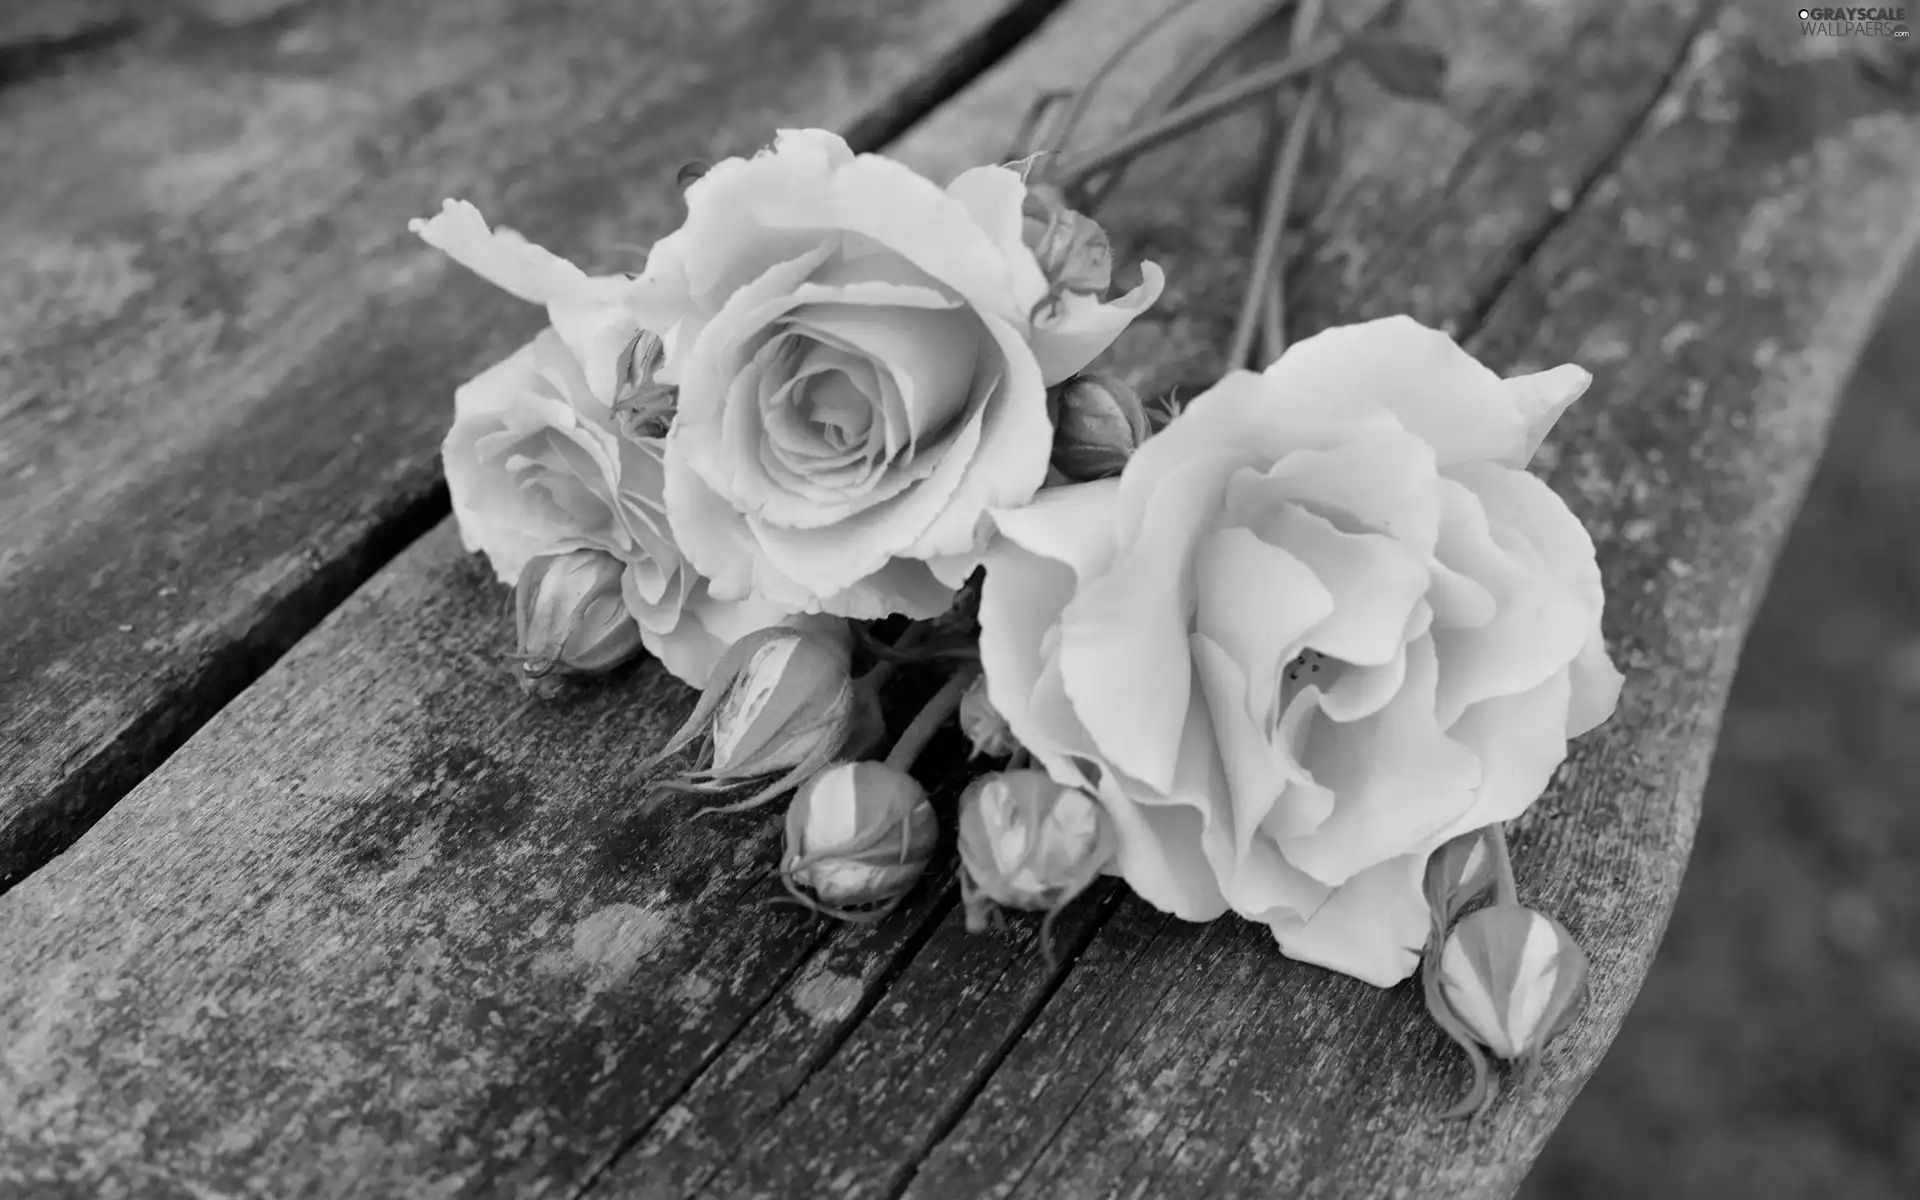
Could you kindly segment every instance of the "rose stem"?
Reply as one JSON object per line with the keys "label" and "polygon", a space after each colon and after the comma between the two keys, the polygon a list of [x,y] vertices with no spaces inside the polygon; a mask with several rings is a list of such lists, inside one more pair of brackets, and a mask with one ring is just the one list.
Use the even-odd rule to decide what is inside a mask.
{"label": "rose stem", "polygon": [[[1234,26],[1224,30],[1199,53],[1188,59],[1153,90],[1136,115],[1137,120],[1151,121],[1161,116],[1172,106],[1190,98],[1195,87],[1262,26],[1293,5],[1298,0],[1274,0],[1249,13]],[[1118,187],[1126,171],[1126,164],[1121,164],[1085,189],[1081,203],[1076,206],[1088,216]]]}
{"label": "rose stem", "polygon": [[1081,188],[1090,178],[1255,99],[1290,80],[1342,57],[1351,47],[1352,41],[1394,7],[1400,0],[1386,0],[1349,30],[1341,31],[1310,50],[1301,51],[1280,62],[1251,73],[1151,121],[1136,131],[1097,151],[1068,160],[1058,169],[1058,183],[1065,191]]}
{"label": "rose stem", "polygon": [[[1098,89],[1117,68],[1122,61],[1171,19],[1185,10],[1187,4],[1174,4],[1160,11],[1142,24],[1111,52],[1075,94],[1050,147],[1055,156],[1063,152],[1091,106],[1092,100]],[[1044,179],[1047,170],[1046,159],[1037,165],[1037,173]]]}
{"label": "rose stem", "polygon": [[[1324,76],[1318,76],[1310,84],[1290,123],[1270,181],[1249,278],[1225,363],[1230,370],[1249,366],[1263,307],[1280,294],[1283,265],[1278,261],[1293,192],[1322,95]],[[1313,35],[1321,7],[1321,0],[1303,0],[1292,34],[1296,48]]]}
{"label": "rose stem", "polygon": [[[853,681],[855,685],[876,689],[885,683],[892,673],[901,664],[882,658],[871,668]],[[931,627],[929,623],[916,622],[911,624],[889,648],[898,651],[910,650],[925,638]]]}
{"label": "rose stem", "polygon": [[1057,171],[1062,188],[1075,188],[1099,172],[1134,157],[1252,101],[1275,88],[1340,56],[1346,49],[1346,39],[1338,38],[1245,76],[1175,110],[1099,150],[1067,160]]}
{"label": "rose stem", "polygon": [[902,734],[885,760],[885,764],[903,772],[908,770],[939,728],[957,709],[963,694],[970,683],[973,672],[969,669],[962,669],[956,673],[922,709]]}
{"label": "rose stem", "polygon": [[1484,834],[1495,872],[1495,901],[1497,905],[1518,906],[1518,901],[1516,880],[1509,850],[1502,825],[1497,822],[1486,827]]}

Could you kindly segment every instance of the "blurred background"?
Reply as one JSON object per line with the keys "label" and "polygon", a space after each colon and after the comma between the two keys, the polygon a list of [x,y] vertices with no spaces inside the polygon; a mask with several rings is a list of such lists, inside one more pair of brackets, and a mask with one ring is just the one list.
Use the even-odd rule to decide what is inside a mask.
{"label": "blurred background", "polygon": [[1920,1196],[1920,264],[1916,261],[1856,369],[1826,453],[1744,650],[1713,766],[1695,849],[1666,939],[1621,1035],[1528,1178],[1522,1200],[1612,1200],[1619,1197],[1886,1200]]}

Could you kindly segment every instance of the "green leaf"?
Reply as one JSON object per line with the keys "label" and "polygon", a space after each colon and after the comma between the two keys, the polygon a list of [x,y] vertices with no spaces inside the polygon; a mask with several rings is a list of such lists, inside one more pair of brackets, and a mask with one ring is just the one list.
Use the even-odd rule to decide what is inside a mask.
{"label": "green leaf", "polygon": [[1447,68],[1446,56],[1433,47],[1401,39],[1382,37],[1357,39],[1350,50],[1354,58],[1388,92],[1409,98],[1436,102],[1443,99]]}

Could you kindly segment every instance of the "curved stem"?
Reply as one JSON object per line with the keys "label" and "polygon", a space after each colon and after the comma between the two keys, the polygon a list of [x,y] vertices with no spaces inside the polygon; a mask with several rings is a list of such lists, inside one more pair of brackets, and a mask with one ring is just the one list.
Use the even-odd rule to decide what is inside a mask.
{"label": "curved stem", "polygon": [[[876,689],[883,685],[900,663],[894,660],[882,658],[871,668],[853,681],[856,686],[862,686]],[[894,643],[886,648],[893,651],[908,651],[925,639],[931,630],[931,622],[915,622],[909,626]],[[871,639],[871,634],[864,634],[867,638]]]}
{"label": "curved stem", "polygon": [[973,671],[964,669],[957,672],[921,710],[902,734],[885,760],[886,765],[902,771],[908,771],[938,729],[958,708],[963,694],[971,681]]}
{"label": "curved stem", "polygon": [[[1151,17],[1123,40],[1096,69],[1074,96],[1057,133],[1051,141],[1051,148],[1056,155],[1064,152],[1073,135],[1091,107],[1092,99],[1100,87],[1125,58],[1170,20],[1192,6],[1195,0],[1180,0]],[[1043,177],[1046,172],[1045,160],[1039,169]]]}
{"label": "curved stem", "polygon": [[1058,180],[1063,188],[1075,188],[1095,175],[1253,101],[1290,80],[1297,78],[1339,57],[1347,48],[1347,37],[1327,39],[1320,46],[1292,55],[1278,63],[1251,73],[1177,109],[1101,149],[1065,160],[1058,168]]}
{"label": "curved stem", "polygon": [[1495,872],[1495,903],[1500,905],[1518,906],[1517,883],[1502,824],[1496,823],[1486,827],[1485,836]]}
{"label": "curved stem", "polygon": [[1251,266],[1251,272],[1225,362],[1230,370],[1248,366],[1263,307],[1269,302],[1270,277],[1277,285],[1280,264],[1276,261],[1309,132],[1319,104],[1322,86],[1316,81],[1295,113],[1271,180]]}
{"label": "curved stem", "polygon": [[[1221,32],[1198,53],[1187,59],[1157,85],[1136,114],[1136,120],[1152,121],[1191,96],[1196,86],[1262,26],[1281,15],[1298,0],[1272,0],[1269,4],[1251,12],[1239,22]],[[1121,164],[1086,188],[1079,209],[1089,216],[1121,184],[1127,164]]]}
{"label": "curved stem", "polygon": [[[1247,286],[1230,344],[1227,365],[1230,370],[1249,366],[1256,336],[1264,333],[1267,344],[1262,348],[1277,357],[1276,345],[1284,340],[1284,331],[1279,323],[1284,304],[1281,246],[1305,150],[1311,138],[1325,84],[1324,74],[1315,78],[1293,114],[1280,152],[1275,160]],[[1292,35],[1296,50],[1317,32],[1322,0],[1303,0]]]}

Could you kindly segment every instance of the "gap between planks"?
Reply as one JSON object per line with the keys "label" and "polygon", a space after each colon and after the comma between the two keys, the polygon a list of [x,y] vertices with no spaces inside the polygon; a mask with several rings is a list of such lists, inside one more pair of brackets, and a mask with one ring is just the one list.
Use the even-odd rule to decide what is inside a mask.
{"label": "gap between planks", "polygon": [[[191,667],[177,672],[103,740],[82,740],[54,767],[52,780],[31,811],[0,832],[0,895],[67,849],[220,710],[254,682],[358,588],[450,514],[449,499],[436,461],[390,476],[388,494],[375,499],[375,513],[359,528],[319,530],[318,548],[300,554],[291,569],[294,578],[235,635],[212,646]],[[994,17],[944,50],[918,77],[877,98],[843,125],[843,134],[857,150],[875,150],[891,142],[1016,47],[1064,0],[1012,0]],[[63,63],[67,56],[139,35],[141,23],[118,13],[38,46],[53,46]],[[187,24],[186,34],[213,21],[190,14],[171,18]]]}

